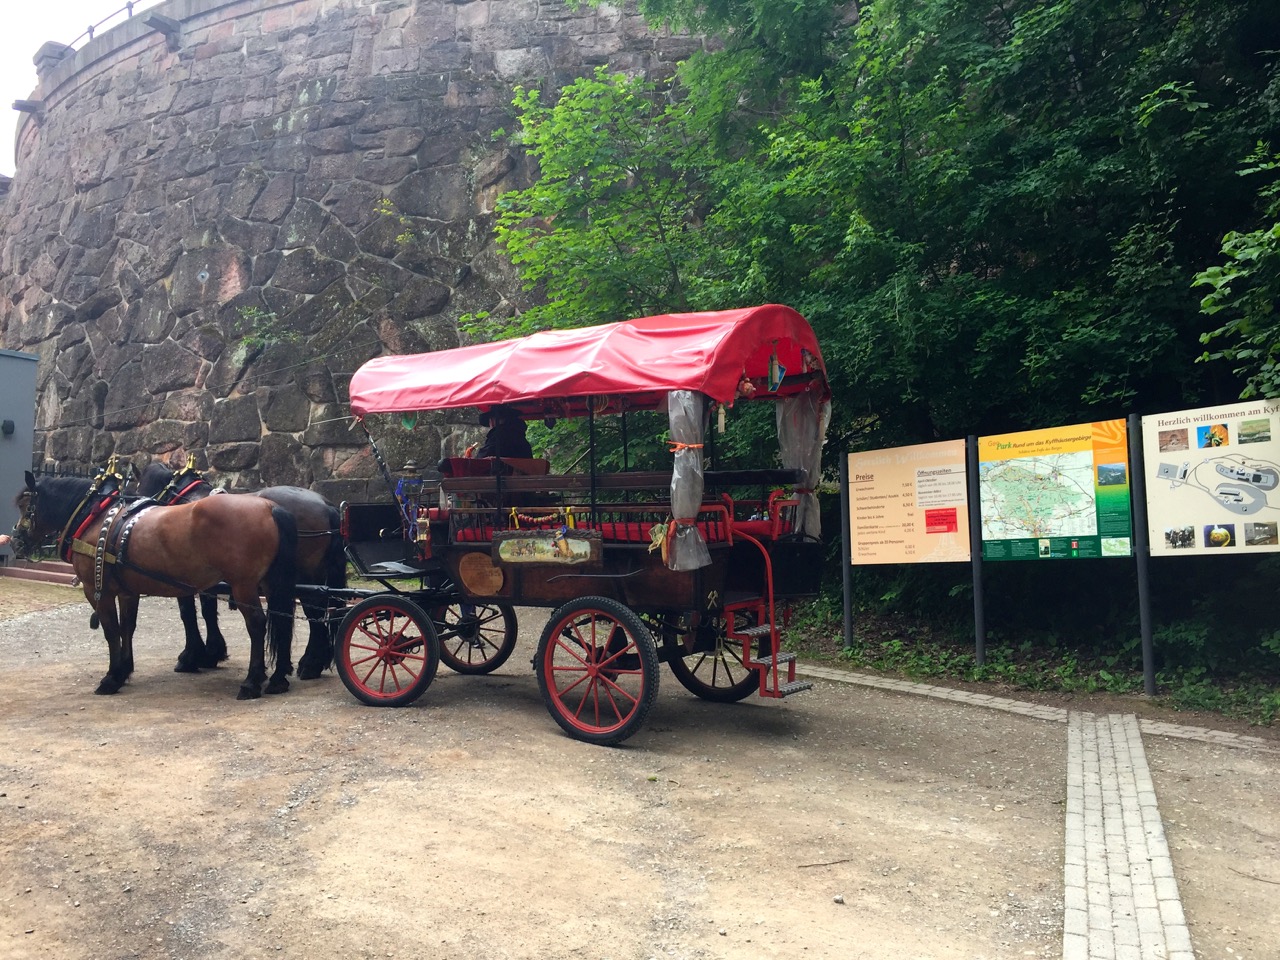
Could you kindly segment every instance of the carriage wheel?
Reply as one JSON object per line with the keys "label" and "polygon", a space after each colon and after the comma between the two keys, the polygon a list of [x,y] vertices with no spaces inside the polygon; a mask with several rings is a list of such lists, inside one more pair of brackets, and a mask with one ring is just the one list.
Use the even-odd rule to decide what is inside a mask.
{"label": "carriage wheel", "polygon": [[541,637],[534,663],[544,702],[558,724],[573,738],[600,745],[613,745],[626,739],[642,725],[657,696],[659,679],[657,651],[651,634],[636,614],[615,600],[602,597],[582,597],[554,611]]}
{"label": "carriage wheel", "polygon": [[439,665],[439,643],[431,620],[421,608],[406,598],[394,595],[378,595],[363,600],[350,610],[341,623],[335,658],[337,671],[347,689],[361,702],[374,706],[404,706],[416,700],[430,685]]}
{"label": "carriage wheel", "polygon": [[514,609],[506,604],[485,604],[467,605],[456,603],[431,609],[433,622],[440,642],[440,657],[443,663],[458,673],[476,675],[489,673],[504,664],[514,651],[517,642],[518,626]]}
{"label": "carriage wheel", "polygon": [[698,642],[695,646],[708,648],[688,652],[680,636],[673,631],[664,631],[664,645],[667,662],[678,681],[693,694],[705,700],[726,703],[738,702],[760,690],[759,672],[744,665],[744,641],[727,637],[724,618],[717,617],[697,628]]}

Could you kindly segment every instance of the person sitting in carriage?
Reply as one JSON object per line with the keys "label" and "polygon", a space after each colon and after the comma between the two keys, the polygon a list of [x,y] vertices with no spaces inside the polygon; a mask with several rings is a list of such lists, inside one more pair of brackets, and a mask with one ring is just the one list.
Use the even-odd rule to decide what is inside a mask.
{"label": "person sitting in carriage", "polygon": [[480,415],[480,423],[490,429],[484,441],[475,453],[475,457],[520,458],[533,458],[532,447],[526,436],[526,425],[513,408],[499,405]]}

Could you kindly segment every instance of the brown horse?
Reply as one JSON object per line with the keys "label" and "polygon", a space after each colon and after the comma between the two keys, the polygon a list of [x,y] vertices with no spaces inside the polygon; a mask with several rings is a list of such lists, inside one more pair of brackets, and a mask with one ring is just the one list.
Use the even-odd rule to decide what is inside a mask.
{"label": "brown horse", "polygon": [[[299,582],[341,589],[347,587],[347,568],[338,510],[321,495],[300,486],[275,486],[253,493],[286,510],[294,519],[298,532],[297,566]],[[178,602],[185,633],[185,645],[174,669],[178,672],[197,672],[203,667],[215,667],[228,657],[226,641],[219,628],[217,596],[201,594],[200,611],[205,623],[205,638],[201,636],[194,597],[179,597]],[[133,467],[138,480],[137,493],[164,505],[190,503],[209,497],[215,491],[190,458],[177,472],[157,461],[140,471]],[[311,627],[307,646],[298,664],[298,677],[304,680],[317,678],[332,662],[332,634],[336,621],[331,612],[343,602],[321,591],[306,591],[301,605]]]}
{"label": "brown horse", "polygon": [[[133,644],[140,596],[189,596],[211,590],[223,582],[229,585],[233,606],[242,612],[251,641],[249,670],[237,699],[253,699],[265,692],[278,693],[288,689],[297,549],[297,528],[288,512],[261,498],[245,496],[218,496],[187,505],[163,508],[144,500],[131,505],[120,495],[123,482],[113,460],[91,483],[79,478],[40,478],[26,472],[26,488],[16,499],[21,516],[13,536],[14,551],[22,556],[59,529],[59,554],[71,564],[94,611],[91,626],[101,625],[109,650],[109,668],[95,692],[104,695],[118,692],[134,669]],[[268,638],[276,668],[268,682],[266,664]],[[268,613],[261,609],[260,586],[266,587]]]}

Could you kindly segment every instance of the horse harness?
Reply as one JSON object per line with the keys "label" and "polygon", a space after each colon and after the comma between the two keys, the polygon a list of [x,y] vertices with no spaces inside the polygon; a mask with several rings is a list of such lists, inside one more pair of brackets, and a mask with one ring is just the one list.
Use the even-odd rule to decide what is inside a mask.
{"label": "horse harness", "polygon": [[[129,539],[137,521],[145,511],[159,505],[150,497],[127,503],[116,494],[108,496],[98,508],[92,511],[63,549],[63,558],[69,562],[74,553],[92,557],[94,565],[94,590],[93,599],[96,606],[104,592],[109,568],[119,570],[132,569],[150,578],[180,588],[195,589],[168,576],[129,564],[127,559]],[[96,541],[81,538],[98,517],[102,518]],[[121,592],[133,596],[121,584]]]}
{"label": "horse harness", "polygon": [[[198,592],[197,588],[164,574],[129,563],[127,558],[129,540],[137,520],[149,509],[161,505],[149,497],[127,502],[118,488],[102,493],[102,485],[109,479],[121,480],[110,466],[91,486],[78,507],[73,511],[59,538],[59,554],[65,562],[70,563],[74,554],[92,557],[94,566],[93,602],[96,606],[105,590],[108,571],[130,569],[148,578],[185,591]],[[34,518],[36,495],[33,490],[28,507]],[[89,532],[100,519],[96,541],[92,540]],[[119,582],[120,592],[129,596],[134,596]],[[87,508],[87,515],[77,525],[77,520]],[[101,495],[101,500],[94,504],[95,495]]]}

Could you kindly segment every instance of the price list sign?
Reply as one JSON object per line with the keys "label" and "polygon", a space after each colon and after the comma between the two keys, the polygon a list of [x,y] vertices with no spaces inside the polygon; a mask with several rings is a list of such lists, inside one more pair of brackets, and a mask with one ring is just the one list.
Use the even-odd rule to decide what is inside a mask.
{"label": "price list sign", "polygon": [[970,560],[967,484],[964,440],[956,440],[848,454],[851,560],[853,564],[961,562]]}

